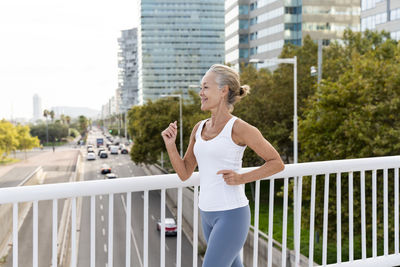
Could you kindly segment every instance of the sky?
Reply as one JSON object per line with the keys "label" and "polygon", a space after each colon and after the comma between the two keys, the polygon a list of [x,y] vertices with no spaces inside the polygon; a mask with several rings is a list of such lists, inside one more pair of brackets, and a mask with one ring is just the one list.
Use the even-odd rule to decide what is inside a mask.
{"label": "sky", "polygon": [[113,96],[118,85],[118,38],[122,31],[138,26],[138,7],[137,0],[115,0],[111,1],[97,0],[70,0],[66,1],[54,0],[0,0],[0,119],[23,118],[30,119],[33,115],[33,95],[38,94],[42,100],[42,109],[49,109],[54,106],[86,107],[98,110]]}

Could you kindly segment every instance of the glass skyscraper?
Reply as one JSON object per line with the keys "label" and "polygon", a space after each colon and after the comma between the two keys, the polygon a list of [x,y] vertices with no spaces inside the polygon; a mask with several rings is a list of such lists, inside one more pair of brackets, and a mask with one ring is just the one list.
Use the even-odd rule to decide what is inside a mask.
{"label": "glass skyscraper", "polygon": [[189,85],[199,85],[201,78],[212,64],[224,62],[224,0],[139,0],[140,19],[138,30],[138,70],[139,104],[143,104],[147,99],[156,100],[163,94],[170,94],[179,90],[187,92]]}

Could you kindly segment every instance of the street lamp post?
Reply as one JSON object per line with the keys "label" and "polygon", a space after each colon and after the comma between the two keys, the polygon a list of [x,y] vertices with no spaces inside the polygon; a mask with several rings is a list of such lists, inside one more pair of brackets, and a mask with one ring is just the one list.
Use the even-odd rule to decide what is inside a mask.
{"label": "street lamp post", "polygon": [[293,144],[293,161],[294,163],[298,163],[298,145],[297,134],[298,130],[297,128],[298,124],[297,111],[297,57],[295,56],[292,58],[287,58],[265,59],[264,60],[258,59],[250,59],[249,63],[256,63],[273,62],[281,64],[281,63],[292,64],[293,64],[294,68],[294,108],[293,125],[294,131],[293,135],[294,139]]}
{"label": "street lamp post", "polygon": [[180,94],[170,94],[168,95],[161,95],[161,97],[177,97],[179,98],[180,112],[180,155],[182,159],[183,157],[183,141],[182,118],[182,95]]}

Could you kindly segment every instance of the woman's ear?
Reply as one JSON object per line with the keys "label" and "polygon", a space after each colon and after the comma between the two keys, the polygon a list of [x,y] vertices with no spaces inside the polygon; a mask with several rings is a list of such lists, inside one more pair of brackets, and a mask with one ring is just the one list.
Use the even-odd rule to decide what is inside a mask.
{"label": "woman's ear", "polygon": [[228,95],[229,91],[229,89],[228,85],[224,85],[221,90],[224,96],[224,97]]}

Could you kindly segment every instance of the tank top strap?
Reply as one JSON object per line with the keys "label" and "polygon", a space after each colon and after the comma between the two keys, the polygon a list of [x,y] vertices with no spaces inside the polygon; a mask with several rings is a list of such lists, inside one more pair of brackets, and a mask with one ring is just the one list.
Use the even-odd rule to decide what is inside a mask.
{"label": "tank top strap", "polygon": [[207,120],[206,118],[205,120],[201,121],[201,122],[197,130],[195,135],[196,139],[197,140],[201,139],[199,138],[200,136],[205,123]]}
{"label": "tank top strap", "polygon": [[229,137],[231,137],[232,133],[232,129],[235,121],[236,121],[237,117],[235,116],[233,116],[226,124],[221,133],[219,134]]}

